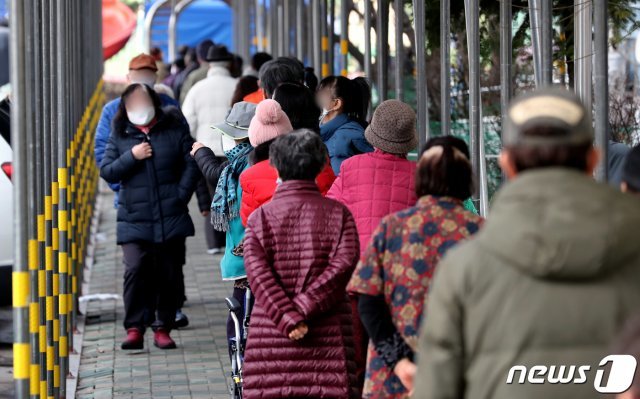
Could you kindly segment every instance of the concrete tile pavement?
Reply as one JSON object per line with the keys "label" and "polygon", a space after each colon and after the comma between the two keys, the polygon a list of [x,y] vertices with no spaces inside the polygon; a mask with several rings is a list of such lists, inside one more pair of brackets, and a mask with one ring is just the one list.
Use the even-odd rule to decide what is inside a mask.
{"label": "concrete tile pavement", "polygon": [[[140,351],[124,351],[119,348],[125,333],[122,324],[124,313],[122,299],[89,302],[87,307],[76,394],[76,398],[229,398],[227,373],[230,369],[226,339],[227,310],[223,298],[231,294],[232,284],[221,282],[219,267],[220,256],[207,255],[201,217],[193,200],[190,208],[196,229],[196,236],[187,240],[187,263],[185,267],[185,281],[188,300],[184,309],[190,320],[190,324],[187,328],[171,333],[178,345],[177,349],[163,351],[153,346],[152,334],[149,330],[145,336],[145,348]],[[116,246],[115,229],[115,212],[111,193],[102,192],[101,210],[93,264],[89,285],[89,294],[116,293],[121,296],[123,272],[120,248]]]}

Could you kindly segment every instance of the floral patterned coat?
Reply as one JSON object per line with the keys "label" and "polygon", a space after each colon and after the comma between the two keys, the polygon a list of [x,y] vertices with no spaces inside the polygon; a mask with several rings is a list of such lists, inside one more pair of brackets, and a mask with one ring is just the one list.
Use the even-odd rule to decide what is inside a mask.
{"label": "floral patterned coat", "polygon": [[[423,313],[423,305],[428,286],[438,263],[447,250],[477,232],[482,222],[482,218],[464,209],[463,202],[457,199],[446,197],[425,196],[419,199],[417,205],[384,218],[373,234],[372,239],[355,271],[347,289],[351,293],[375,296],[384,295],[393,322],[397,330],[412,349],[417,350],[418,329]],[[407,398],[407,393],[400,381],[379,356],[370,341],[364,392],[364,398]]]}

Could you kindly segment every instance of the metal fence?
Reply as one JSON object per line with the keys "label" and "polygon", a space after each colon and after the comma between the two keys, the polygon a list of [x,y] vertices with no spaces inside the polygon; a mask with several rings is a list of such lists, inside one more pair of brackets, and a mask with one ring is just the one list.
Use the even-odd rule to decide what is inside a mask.
{"label": "metal fence", "polygon": [[[276,56],[295,56],[314,68],[322,76],[349,73],[348,62],[351,45],[348,34],[348,13],[352,5],[358,5],[363,12],[364,22],[364,53],[362,69],[366,77],[372,78],[379,102],[388,98],[404,99],[403,69],[398,67],[408,58],[401,39],[409,31],[403,17],[411,12],[413,19],[413,59],[416,93],[414,106],[417,111],[417,124],[421,148],[430,135],[430,128],[427,83],[425,1],[387,0],[244,0],[230,2],[234,10],[235,35],[234,42],[241,55],[246,58],[250,51],[267,51]],[[607,59],[607,1],[595,0],[585,12],[583,0],[576,0],[576,37],[575,58],[586,60],[576,64],[576,89],[590,108],[592,91],[594,93],[596,142],[603,154],[597,173],[599,180],[606,180],[608,124]],[[485,214],[488,208],[487,183],[482,120],[483,116],[480,80],[482,73],[480,62],[480,0],[464,0],[468,60],[468,134],[475,181],[479,182],[479,190],[474,196],[476,206]],[[529,11],[532,28],[533,63],[538,86],[552,84],[553,0],[529,0]],[[500,39],[500,115],[503,116],[514,92],[512,0],[500,0],[500,26],[496,27],[496,34]],[[450,68],[451,28],[451,0],[440,0],[441,111],[440,120],[443,134],[451,134],[451,101],[452,89]],[[390,54],[389,38],[390,12],[392,8],[395,16],[395,54]],[[590,73],[585,72],[585,64],[594,61],[594,84]],[[340,60],[336,63],[333,56],[335,43],[339,43]],[[193,0],[181,0],[181,5]],[[375,30],[375,44],[371,39]],[[391,61],[395,63],[395,68],[390,68]],[[336,29],[338,19],[340,29]]]}
{"label": "metal fence", "polygon": [[77,303],[98,174],[93,157],[93,132],[101,111],[103,99],[102,90],[101,2],[97,0],[11,0],[10,8],[11,45],[12,125],[15,245],[13,283],[14,329],[14,374],[17,398],[57,398],[66,396],[66,380],[69,370],[69,354],[73,347],[73,334],[76,324]]}
{"label": "metal fence", "polygon": [[[57,397],[64,394],[76,301],[97,174],[92,157],[92,134],[102,101],[100,78],[102,66],[100,0],[11,0],[13,114],[12,121],[15,172],[16,246],[14,283],[15,327],[15,373],[18,397]],[[364,13],[364,45],[361,69],[372,82],[380,101],[391,97],[406,99],[402,68],[389,68],[412,56],[419,140],[421,147],[430,136],[427,82],[425,0],[237,0],[228,2],[234,10],[234,45],[245,60],[254,51],[267,51],[276,56],[295,56],[314,68],[321,77],[334,74],[348,75],[353,45],[348,34],[349,5],[358,4]],[[607,0],[594,0],[587,16],[582,0],[577,0],[575,59],[593,56],[594,85],[587,61],[576,63],[576,89],[589,105],[594,92],[596,140],[604,155],[597,173],[599,179],[605,180],[607,163],[606,144],[608,137],[607,26]],[[464,0],[468,60],[468,133],[475,179],[480,183],[474,199],[482,215],[486,214],[488,203],[480,76],[479,0]],[[530,0],[528,9],[532,28],[532,51],[536,85],[549,85],[552,80],[553,0]],[[451,25],[450,0],[440,0],[441,100],[441,131],[450,135],[455,128],[450,109],[452,90],[450,71]],[[500,38],[500,115],[504,115],[514,91],[511,0],[500,0],[500,26],[495,29]],[[170,7],[169,34],[169,52],[174,55],[178,45],[175,33],[177,17],[193,0],[159,0],[155,9]],[[410,12],[413,18],[413,56],[400,45],[408,31],[404,16]],[[393,8],[397,52],[391,55],[389,39],[390,12]],[[339,51],[336,58],[334,50],[337,43]]]}

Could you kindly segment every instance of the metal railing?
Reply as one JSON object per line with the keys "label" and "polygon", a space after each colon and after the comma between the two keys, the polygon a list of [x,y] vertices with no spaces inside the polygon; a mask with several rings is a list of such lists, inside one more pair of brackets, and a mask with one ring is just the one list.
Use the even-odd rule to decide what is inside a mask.
{"label": "metal railing", "polygon": [[14,378],[17,398],[57,398],[66,396],[66,381],[69,371],[69,354],[73,349],[73,335],[76,325],[77,303],[98,175],[93,156],[93,134],[103,103],[102,85],[101,4],[100,0],[12,0],[10,6],[11,45],[12,127],[15,244],[13,282],[14,328]]}
{"label": "metal railing", "polygon": [[[11,47],[12,119],[15,254],[13,279],[14,329],[14,371],[17,398],[58,398],[65,394],[79,289],[98,173],[93,157],[93,133],[103,102],[102,87],[101,4],[100,0],[10,0]],[[430,136],[427,84],[425,6],[422,0],[413,1],[410,6],[400,0],[230,0],[234,13],[234,43],[238,52],[246,59],[252,51],[268,51],[275,56],[296,56],[312,66],[321,77],[335,74],[348,75],[352,50],[348,29],[349,5],[358,4],[363,13],[365,32],[361,68],[374,85],[379,101],[391,97],[404,98],[402,67],[410,52],[404,50],[403,35],[409,32],[405,19],[411,6],[413,13],[413,44],[418,131],[421,147]],[[594,0],[588,9],[580,8],[583,0],[576,0],[575,58],[585,62],[576,62],[576,89],[590,105],[592,87],[594,92],[596,143],[604,154],[596,175],[602,180],[606,178],[608,123],[607,38],[607,1]],[[475,177],[482,187],[474,198],[483,215],[487,209],[485,157],[483,153],[481,88],[480,83],[479,0],[464,0],[468,54],[469,137]],[[533,62],[537,86],[550,84],[552,79],[552,0],[530,0],[529,7],[532,30]],[[504,115],[513,92],[512,0],[500,0],[500,116]],[[450,67],[451,25],[450,0],[441,0],[440,26],[442,126],[443,134],[450,134],[452,124],[449,104],[452,94]],[[146,22],[149,35],[155,11],[169,3],[172,13],[169,23],[170,54],[175,54],[177,44],[176,25],[180,14],[193,0],[160,0],[152,7]],[[389,37],[390,10],[393,6],[395,17],[395,55],[390,54]],[[396,62],[393,80],[388,77],[390,61]],[[591,60],[592,56],[595,85],[591,81]],[[375,29],[375,44],[370,33]],[[334,58],[337,43],[339,56]]]}

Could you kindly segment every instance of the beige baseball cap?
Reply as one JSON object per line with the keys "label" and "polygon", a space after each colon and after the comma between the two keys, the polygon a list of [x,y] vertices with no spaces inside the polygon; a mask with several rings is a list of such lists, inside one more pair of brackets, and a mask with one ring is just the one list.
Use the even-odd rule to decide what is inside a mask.
{"label": "beige baseball cap", "polygon": [[[578,96],[572,91],[560,86],[549,86],[531,91],[521,95],[512,101],[503,124],[503,143],[507,146],[517,146],[576,145],[590,143],[594,141],[594,134],[591,115],[590,111],[586,109]],[[535,128],[549,128],[557,134],[548,134],[549,129],[542,129],[538,130]]]}

